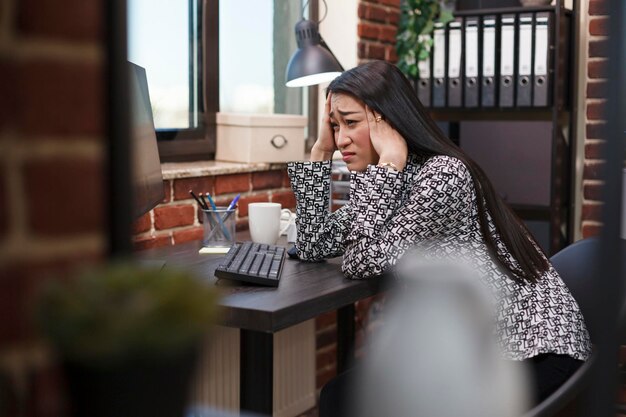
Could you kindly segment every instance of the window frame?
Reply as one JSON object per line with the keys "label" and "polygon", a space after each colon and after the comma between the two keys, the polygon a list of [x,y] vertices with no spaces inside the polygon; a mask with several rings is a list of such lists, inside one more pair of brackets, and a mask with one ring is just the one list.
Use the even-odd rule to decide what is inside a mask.
{"label": "window frame", "polygon": [[[193,38],[195,33],[195,49],[194,42],[189,42],[190,100],[190,105],[194,99],[192,92],[194,90],[198,101],[198,127],[183,129],[157,129],[157,140],[160,158],[162,162],[176,162],[214,159],[216,144],[216,116],[219,106],[219,53],[218,49],[219,21],[219,2],[210,0],[197,0],[196,15],[194,19],[193,0],[189,0],[189,39]],[[194,68],[191,57],[195,56],[197,68]],[[197,85],[194,89],[194,77],[197,77]],[[194,20],[200,27],[193,28]]]}

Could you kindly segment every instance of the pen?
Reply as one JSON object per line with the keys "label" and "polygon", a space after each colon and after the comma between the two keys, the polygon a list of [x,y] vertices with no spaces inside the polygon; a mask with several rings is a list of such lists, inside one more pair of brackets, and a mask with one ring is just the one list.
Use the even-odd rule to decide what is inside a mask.
{"label": "pen", "polygon": [[[200,193],[200,197],[202,200],[204,204],[204,208],[207,210],[209,210],[209,208],[207,204],[204,196],[203,193]],[[208,195],[211,203],[211,207],[214,211],[216,208],[213,202],[208,193],[206,193],[207,197]]]}
{"label": "pen", "polygon": [[[238,195],[232,200],[227,209],[228,210],[230,211],[231,210],[235,207],[240,197],[240,194],[236,194]],[[229,213],[226,214],[226,215],[227,216]]]}
{"label": "pen", "polygon": [[217,212],[217,208],[212,198],[209,193],[205,193],[207,199],[212,209],[216,214],[217,219],[219,223],[225,238],[230,241],[231,237],[229,232],[224,224],[222,219]]}
{"label": "pen", "polygon": [[[234,211],[233,209],[235,208],[240,197],[239,193],[232,201],[229,205],[227,209],[228,212],[221,218],[222,222],[226,221],[229,217]],[[207,239],[209,242],[213,236],[216,232],[217,230],[218,229],[214,228],[209,235]]]}
{"label": "pen", "polygon": [[193,197],[202,209],[208,210],[206,203],[205,203],[199,199],[197,195],[191,190],[189,190],[190,195]]}

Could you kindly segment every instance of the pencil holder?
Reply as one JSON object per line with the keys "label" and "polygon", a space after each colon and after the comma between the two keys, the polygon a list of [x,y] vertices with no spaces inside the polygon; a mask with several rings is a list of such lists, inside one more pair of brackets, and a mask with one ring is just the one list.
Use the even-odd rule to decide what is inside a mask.
{"label": "pencil holder", "polygon": [[229,209],[225,207],[217,207],[216,210],[211,209],[207,210],[202,210],[203,214],[203,224],[204,228],[203,243],[204,247],[230,247],[236,240],[236,208]]}

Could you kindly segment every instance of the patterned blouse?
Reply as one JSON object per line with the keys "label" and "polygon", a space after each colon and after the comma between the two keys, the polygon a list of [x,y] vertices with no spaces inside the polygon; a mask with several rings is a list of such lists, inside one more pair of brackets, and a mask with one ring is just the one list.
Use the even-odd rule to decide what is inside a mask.
{"label": "patterned blouse", "polygon": [[[465,256],[491,289],[504,296],[498,299],[496,311],[496,334],[507,359],[521,360],[545,353],[565,354],[577,359],[586,360],[592,351],[589,335],[577,303],[552,266],[537,283],[520,283],[507,276],[491,259],[479,226],[476,198],[472,178],[466,166],[458,159],[446,156],[436,156],[426,159],[410,155],[405,169],[399,172],[371,165],[363,172],[351,173],[350,202],[333,213],[329,212],[331,161],[289,163],[288,171],[297,203],[298,254],[302,260],[313,261],[343,255],[342,270],[351,279],[361,279],[377,276],[395,264],[409,248],[429,242],[436,242],[436,250],[451,253],[470,249],[472,256]],[[500,251],[514,261],[495,231],[495,227],[489,217],[490,226]]]}

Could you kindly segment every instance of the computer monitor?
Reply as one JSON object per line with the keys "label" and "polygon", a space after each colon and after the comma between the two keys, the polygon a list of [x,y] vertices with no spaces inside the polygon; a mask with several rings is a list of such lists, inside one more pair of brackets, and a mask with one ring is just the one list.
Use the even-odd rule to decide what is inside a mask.
{"label": "computer monitor", "polygon": [[129,77],[131,120],[132,181],[133,203],[133,215],[135,219],[150,211],[164,199],[163,180],[152,111],[145,69],[129,61]]}

